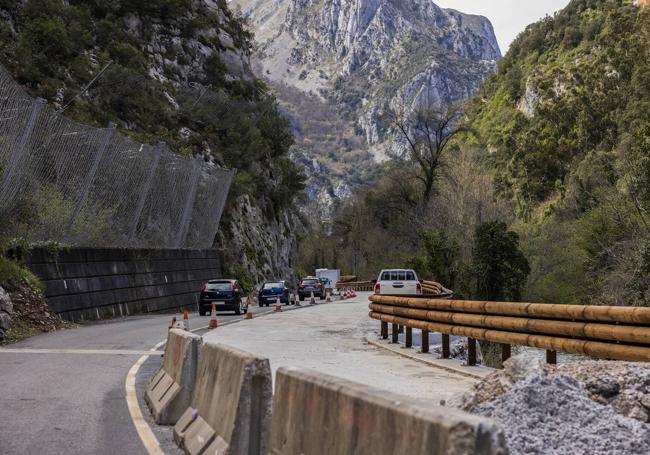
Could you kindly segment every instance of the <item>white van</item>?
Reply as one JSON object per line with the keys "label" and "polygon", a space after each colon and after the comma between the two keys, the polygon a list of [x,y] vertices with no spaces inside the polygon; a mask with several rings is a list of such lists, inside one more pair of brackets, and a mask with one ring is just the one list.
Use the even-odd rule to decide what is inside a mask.
{"label": "white van", "polygon": [[408,269],[388,269],[380,271],[374,290],[374,294],[397,295],[411,295],[422,294],[422,287],[414,270]]}

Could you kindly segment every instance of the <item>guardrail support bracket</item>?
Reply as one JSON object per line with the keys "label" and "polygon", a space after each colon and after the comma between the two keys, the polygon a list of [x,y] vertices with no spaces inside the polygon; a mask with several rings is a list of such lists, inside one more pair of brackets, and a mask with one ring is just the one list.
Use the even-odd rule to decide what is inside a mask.
{"label": "guardrail support bracket", "polygon": [[398,343],[398,325],[394,323],[392,325],[392,343]]}
{"label": "guardrail support bracket", "polygon": [[410,327],[406,327],[406,334],[405,339],[406,337],[405,347],[407,348],[411,348],[412,346],[412,328]]}

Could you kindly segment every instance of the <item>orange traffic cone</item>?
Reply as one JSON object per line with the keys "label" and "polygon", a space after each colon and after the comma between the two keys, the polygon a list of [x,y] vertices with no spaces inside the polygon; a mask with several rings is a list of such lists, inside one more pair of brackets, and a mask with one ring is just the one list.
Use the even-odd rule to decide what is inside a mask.
{"label": "orange traffic cone", "polygon": [[251,307],[250,303],[247,307],[245,315],[245,319],[253,319],[252,305]]}
{"label": "orange traffic cone", "polygon": [[313,291],[310,294],[310,303],[311,305],[315,305],[315,299]]}
{"label": "orange traffic cone", "polygon": [[185,310],[183,315],[183,319],[184,329],[187,331],[191,330],[190,329],[189,319],[189,315],[187,310]]}
{"label": "orange traffic cone", "polygon": [[209,329],[212,329],[217,328],[218,322],[216,312],[216,304],[212,302],[211,311],[211,316],[210,318]]}

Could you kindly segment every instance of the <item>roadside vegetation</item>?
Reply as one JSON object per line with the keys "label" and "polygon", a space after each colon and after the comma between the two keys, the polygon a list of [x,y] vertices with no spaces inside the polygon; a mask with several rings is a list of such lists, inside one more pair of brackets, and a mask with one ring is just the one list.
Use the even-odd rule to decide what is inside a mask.
{"label": "roadside vegetation", "polygon": [[[650,305],[650,234],[648,230],[650,201],[650,10],[637,8],[632,2],[611,0],[574,0],[562,12],[531,25],[518,37],[492,77],[485,81],[455,124],[464,128],[445,147],[436,164],[431,192],[421,178],[421,162],[412,155],[385,165],[382,179],[373,188],[346,201],[331,224],[314,230],[319,241],[307,240],[300,262],[306,270],[319,266],[335,266],[365,278],[373,278],[380,268],[410,265],[427,278],[439,280],[463,298],[522,300],[554,303]],[[436,116],[429,113],[427,118],[435,122]]]}

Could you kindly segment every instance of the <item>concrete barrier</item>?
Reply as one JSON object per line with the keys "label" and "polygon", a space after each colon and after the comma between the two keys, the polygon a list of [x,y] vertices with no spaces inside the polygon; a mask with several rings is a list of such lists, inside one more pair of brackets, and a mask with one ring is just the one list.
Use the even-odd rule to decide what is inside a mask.
{"label": "concrete barrier", "polygon": [[384,455],[417,453],[438,454],[508,454],[504,433],[490,420],[449,408],[444,408],[319,373],[297,369],[279,368],[276,379],[269,455],[305,455],[328,454]]}
{"label": "concrete barrier", "polygon": [[145,399],[151,411],[156,423],[170,425],[176,423],[190,403],[195,382],[198,359],[199,347],[201,343],[201,337],[186,331],[172,328],[168,333],[163,365],[159,371],[152,379],[145,392]]}
{"label": "concrete barrier", "polygon": [[270,426],[272,397],[272,378],[268,359],[258,357],[225,345],[212,342],[208,342],[203,345],[197,380],[190,407],[183,414],[174,427],[174,440],[188,454],[221,454],[226,453],[232,455],[267,455],[268,430]]}

